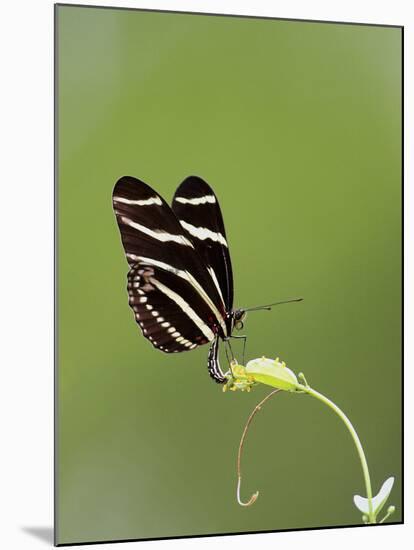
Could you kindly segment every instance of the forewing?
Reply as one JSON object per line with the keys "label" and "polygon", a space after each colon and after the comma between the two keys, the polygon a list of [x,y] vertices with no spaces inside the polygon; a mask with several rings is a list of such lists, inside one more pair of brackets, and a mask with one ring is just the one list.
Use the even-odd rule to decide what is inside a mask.
{"label": "forewing", "polygon": [[187,236],[203,259],[211,276],[223,299],[227,312],[231,312],[233,305],[233,277],[230,257],[223,219],[217,197],[211,187],[203,180],[196,176],[190,176],[183,181],[177,189],[172,202],[172,208]]}
{"label": "forewing", "polygon": [[113,190],[113,205],[127,259],[130,265],[134,265],[141,257],[147,257],[173,265],[174,260],[181,269],[184,264],[194,266],[194,248],[191,242],[185,235],[173,212],[161,196],[145,183],[133,177],[126,176],[118,180]]}

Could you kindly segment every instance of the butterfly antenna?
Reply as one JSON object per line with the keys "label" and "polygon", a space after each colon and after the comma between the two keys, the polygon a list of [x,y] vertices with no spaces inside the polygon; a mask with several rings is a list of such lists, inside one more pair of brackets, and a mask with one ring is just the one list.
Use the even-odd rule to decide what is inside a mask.
{"label": "butterfly antenna", "polygon": [[294,302],[299,302],[303,300],[303,298],[291,298],[293,299],[289,299],[265,305],[257,306],[249,308],[243,308],[243,311],[247,312],[251,311],[262,310],[271,310],[272,307],[277,305]]}

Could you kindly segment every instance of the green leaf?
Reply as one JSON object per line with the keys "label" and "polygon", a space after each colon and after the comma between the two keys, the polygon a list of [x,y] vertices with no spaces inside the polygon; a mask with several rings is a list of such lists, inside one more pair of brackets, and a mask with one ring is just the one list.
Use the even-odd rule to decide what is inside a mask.
{"label": "green leaf", "polygon": [[[376,517],[385,504],[389,496],[393,486],[394,482],[394,477],[389,477],[383,484],[380,490],[376,496],[372,500],[373,512]],[[368,499],[355,494],[353,498],[356,507],[363,513],[369,514]]]}

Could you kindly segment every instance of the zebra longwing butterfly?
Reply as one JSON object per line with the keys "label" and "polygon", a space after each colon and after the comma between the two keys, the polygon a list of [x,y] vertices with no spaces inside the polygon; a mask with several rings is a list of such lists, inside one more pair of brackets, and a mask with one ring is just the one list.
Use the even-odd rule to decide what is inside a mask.
{"label": "zebra longwing butterfly", "polygon": [[[211,376],[217,383],[225,383],[227,379],[220,367],[218,349],[219,339],[226,341],[232,336],[233,329],[240,327],[247,309],[233,310],[233,274],[224,225],[218,199],[210,186],[198,176],[187,177],[176,189],[171,208],[157,192],[140,180],[126,175],[118,180],[113,190],[113,205],[128,263],[130,267],[127,285],[130,305],[144,336],[158,349],[167,353],[188,351],[209,342],[211,346],[208,356],[208,369]],[[270,309],[269,305],[260,308]]]}
{"label": "zebra longwing butterfly", "polygon": [[156,191],[140,180],[126,175],[118,180],[113,190],[113,205],[130,269],[128,273],[128,287],[129,303],[144,336],[158,349],[167,353],[188,351],[209,342],[211,346],[208,358],[208,368],[211,376],[217,383],[224,383],[226,379],[219,365],[218,346],[219,339],[227,340],[231,336],[234,325],[245,313],[241,310],[233,311],[233,274],[221,210],[216,195],[208,184],[198,176],[187,177],[176,190],[171,208]]}

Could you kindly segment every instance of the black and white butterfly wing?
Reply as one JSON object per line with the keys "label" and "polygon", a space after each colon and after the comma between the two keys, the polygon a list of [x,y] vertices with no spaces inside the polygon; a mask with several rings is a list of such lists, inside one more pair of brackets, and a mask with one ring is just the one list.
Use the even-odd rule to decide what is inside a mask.
{"label": "black and white butterfly wing", "polygon": [[129,303],[145,337],[149,339],[154,346],[165,352],[187,351],[214,339],[218,333],[226,335],[227,328],[225,322],[226,306],[214,281],[203,260],[184,231],[171,208],[150,186],[135,178],[127,176],[122,178],[116,183],[113,194],[113,205],[130,269],[128,276],[128,287]]}
{"label": "black and white butterfly wing", "polygon": [[184,180],[177,189],[172,202],[172,208],[187,236],[203,259],[216,285],[225,304],[227,312],[231,312],[233,305],[233,278],[231,262],[224,224],[218,200],[212,188],[202,179],[196,176],[190,176]]}
{"label": "black and white butterfly wing", "polygon": [[128,287],[129,303],[134,312],[135,318],[141,329],[144,336],[150,340],[153,346],[167,353],[186,351],[190,350],[215,339],[214,333],[205,320],[208,310],[206,305],[198,294],[187,281],[181,279],[167,270],[143,262],[133,265],[128,274]]}

